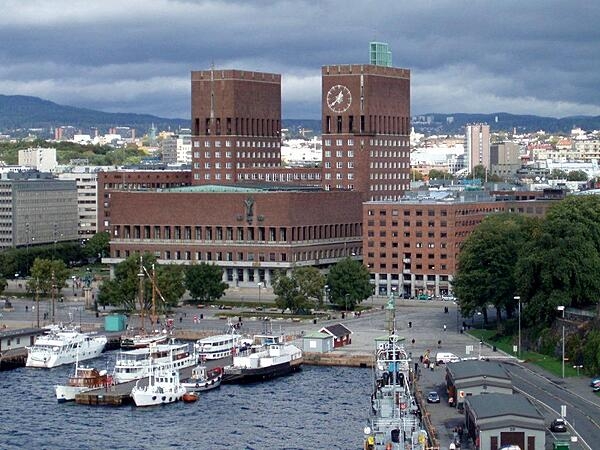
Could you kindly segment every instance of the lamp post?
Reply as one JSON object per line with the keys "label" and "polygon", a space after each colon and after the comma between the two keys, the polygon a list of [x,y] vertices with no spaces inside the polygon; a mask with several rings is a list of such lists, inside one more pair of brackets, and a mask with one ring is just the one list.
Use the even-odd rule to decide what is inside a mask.
{"label": "lamp post", "polygon": [[28,275],[29,269],[29,248],[30,232],[29,223],[25,223],[26,241],[26,265],[25,270],[23,274],[26,277]]}
{"label": "lamp post", "polygon": [[329,286],[327,285],[324,286],[325,298],[325,303],[328,304],[329,302]]}
{"label": "lamp post", "polygon": [[521,305],[520,296],[514,296],[514,300],[518,302],[518,352],[517,352],[519,359],[521,356]]}
{"label": "lamp post", "polygon": [[565,327],[564,323],[565,313],[565,305],[561,305],[557,307],[557,310],[562,312],[562,377],[564,380],[565,376]]}

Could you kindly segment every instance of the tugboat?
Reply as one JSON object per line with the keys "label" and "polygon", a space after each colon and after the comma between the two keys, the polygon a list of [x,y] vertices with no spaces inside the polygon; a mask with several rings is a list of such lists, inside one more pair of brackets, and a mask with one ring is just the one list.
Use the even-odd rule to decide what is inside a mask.
{"label": "tugboat", "polygon": [[412,393],[412,374],[410,368],[411,359],[401,342],[403,340],[396,333],[394,321],[395,308],[393,296],[388,303],[387,309],[389,334],[382,338],[376,339],[376,344],[373,391],[371,395],[371,412],[368,425],[364,427],[364,450],[424,450],[428,444],[428,436],[421,424],[421,413]]}

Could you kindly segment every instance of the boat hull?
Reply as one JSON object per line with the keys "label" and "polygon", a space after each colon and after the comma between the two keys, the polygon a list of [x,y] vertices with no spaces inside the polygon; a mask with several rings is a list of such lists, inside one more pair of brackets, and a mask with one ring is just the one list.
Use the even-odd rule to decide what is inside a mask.
{"label": "boat hull", "polygon": [[201,392],[210,390],[218,388],[221,385],[222,379],[221,375],[219,377],[207,380],[194,382],[185,382],[180,384],[185,388],[187,392]]}
{"label": "boat hull", "polygon": [[68,350],[61,350],[55,351],[51,349],[40,351],[29,348],[26,363],[26,367],[43,368],[51,368],[67,364],[74,364],[76,360],[83,361],[98,357],[104,349],[107,341],[106,337],[92,339],[89,343],[84,342],[79,348],[72,348]]}
{"label": "boat hull", "polygon": [[253,368],[243,368],[239,369],[234,367],[225,367],[222,383],[227,384],[260,382],[287,375],[297,371],[301,370],[301,362],[296,360],[291,363],[289,361],[265,367]]}
{"label": "boat hull", "polygon": [[151,390],[133,389],[131,395],[136,406],[141,407],[173,403],[181,400],[186,391],[183,386],[179,386],[179,387],[170,391],[165,391],[161,392],[158,390]]}

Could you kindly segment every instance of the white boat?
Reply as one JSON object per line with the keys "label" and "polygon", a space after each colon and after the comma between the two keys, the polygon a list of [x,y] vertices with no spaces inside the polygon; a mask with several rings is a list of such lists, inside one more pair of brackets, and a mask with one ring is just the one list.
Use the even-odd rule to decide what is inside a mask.
{"label": "white boat", "polygon": [[170,343],[162,344],[152,344],[148,347],[135,349],[121,352],[117,354],[113,377],[115,383],[121,383],[147,377],[150,375],[150,371],[152,367],[162,370],[180,370],[186,367],[191,367],[198,364],[198,356],[195,349],[190,350],[190,345],[186,343],[179,343],[172,340]]}
{"label": "white boat", "polygon": [[285,375],[295,371],[300,370],[303,360],[302,350],[292,344],[286,342],[284,335],[278,335],[267,334],[254,336],[255,344],[244,350],[240,350],[233,358],[232,365],[224,367],[223,383],[241,383],[261,381]]}
{"label": "white boat", "polygon": [[50,327],[48,333],[37,337],[33,346],[27,347],[28,353],[26,365],[28,367],[51,368],[66,364],[72,364],[78,359],[82,361],[88,360],[99,356],[102,352],[107,342],[106,336],[93,333],[83,333],[76,327],[64,327],[60,325]]}
{"label": "white boat", "polygon": [[124,349],[132,349],[148,347],[152,344],[164,343],[168,340],[168,336],[166,332],[157,332],[153,333],[126,334],[120,337],[120,347]]}
{"label": "white boat", "polygon": [[181,383],[186,389],[187,392],[199,392],[214,389],[220,386],[223,375],[223,370],[219,367],[209,370],[203,365],[197,365],[192,371],[191,377],[186,381]]}
{"label": "white boat", "polygon": [[231,321],[228,325],[229,329],[228,333],[210,336],[197,341],[196,345],[199,355],[202,360],[214,360],[232,356],[233,350],[245,345],[251,345],[251,340],[245,339],[242,335],[235,333],[240,326],[237,324],[232,324]]}
{"label": "white boat", "polygon": [[148,376],[148,384],[144,386],[140,385],[140,379],[132,389],[131,396],[136,406],[141,407],[172,403],[181,400],[186,390],[180,383],[178,370],[152,367]]}
{"label": "white boat", "polygon": [[77,394],[103,387],[107,387],[112,383],[112,379],[108,375],[106,370],[97,371],[97,369],[90,367],[80,367],[76,361],[75,371],[74,374],[70,376],[66,385],[55,385],[55,391],[58,402],[74,401]]}

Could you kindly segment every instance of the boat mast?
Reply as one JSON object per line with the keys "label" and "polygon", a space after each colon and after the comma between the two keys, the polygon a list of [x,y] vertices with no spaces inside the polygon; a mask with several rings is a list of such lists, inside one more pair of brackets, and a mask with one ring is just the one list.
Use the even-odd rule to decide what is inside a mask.
{"label": "boat mast", "polygon": [[151,322],[154,327],[157,322],[156,307],[156,275],[155,266],[156,265],[152,264],[152,309]]}
{"label": "boat mast", "polygon": [[142,332],[145,332],[145,316],[144,312],[145,308],[144,299],[144,274],[142,261],[142,257],[140,254],[140,269],[138,274],[139,282],[139,297],[141,324],[141,328]]}

